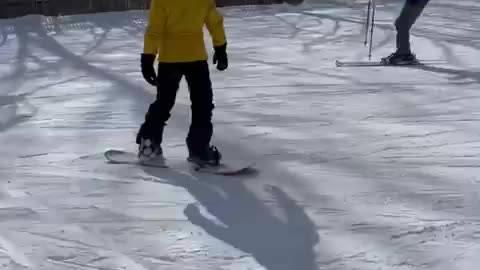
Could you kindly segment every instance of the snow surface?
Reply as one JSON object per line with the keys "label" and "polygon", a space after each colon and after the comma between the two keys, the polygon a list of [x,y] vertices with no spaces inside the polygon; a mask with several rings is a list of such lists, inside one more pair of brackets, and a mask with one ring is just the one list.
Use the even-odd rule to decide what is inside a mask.
{"label": "snow surface", "polygon": [[[412,45],[419,58],[433,61],[432,66],[395,68],[335,68],[334,61],[367,59],[368,51],[363,45],[366,2],[349,5],[332,4],[292,7],[285,6],[224,8],[229,45],[230,67],[226,72],[211,70],[216,102],[214,140],[226,158],[258,159],[259,174],[245,177],[224,178],[178,171],[107,164],[101,154],[108,148],[120,148],[134,151],[136,131],[156,91],[141,78],[139,63],[146,13],[142,11],[51,18],[32,16],[1,21],[0,62],[0,269],[56,270],[60,269],[127,270],[164,269],[266,269],[270,270],[357,269],[422,269],[475,270],[480,264],[480,108],[480,6],[477,0],[437,1],[431,3],[412,31]],[[185,158],[184,140],[190,119],[188,92],[183,81],[177,103],[165,134],[165,152],[168,157]],[[375,60],[394,50],[394,21],[403,1],[378,5],[373,50]]]}

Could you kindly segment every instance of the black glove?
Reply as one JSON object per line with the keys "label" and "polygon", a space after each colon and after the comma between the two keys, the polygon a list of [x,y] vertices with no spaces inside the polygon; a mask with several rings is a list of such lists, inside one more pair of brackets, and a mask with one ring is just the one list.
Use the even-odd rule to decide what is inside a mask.
{"label": "black glove", "polygon": [[[221,71],[227,69],[228,65],[228,60],[226,50],[227,43],[226,43],[223,45],[214,47],[214,51],[213,62],[214,65],[217,64],[217,69]],[[217,63],[218,61],[218,65]]]}
{"label": "black glove", "polygon": [[157,85],[156,81],[157,77],[156,72],[155,74],[154,61],[157,55],[149,54],[141,54],[141,68],[142,74],[145,80],[152,85],[156,86]]}

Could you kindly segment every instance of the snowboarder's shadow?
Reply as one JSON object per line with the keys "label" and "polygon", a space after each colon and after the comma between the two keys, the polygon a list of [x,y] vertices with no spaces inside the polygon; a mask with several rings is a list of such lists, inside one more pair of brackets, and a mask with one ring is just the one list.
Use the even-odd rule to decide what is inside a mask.
{"label": "snowboarder's shadow", "polygon": [[257,262],[270,270],[289,270],[293,269],[312,270],[317,269],[314,248],[319,239],[313,222],[299,205],[283,191],[275,186],[269,186],[265,188],[270,197],[269,202],[282,213],[276,215],[272,209],[253,192],[247,188],[241,178],[220,177],[208,175],[191,175],[169,170],[145,167],[144,171],[148,174],[155,177],[155,182],[165,183],[185,188],[217,221],[208,218],[202,214],[197,204],[189,204],[183,212],[191,223],[200,227],[208,234],[254,257]]}

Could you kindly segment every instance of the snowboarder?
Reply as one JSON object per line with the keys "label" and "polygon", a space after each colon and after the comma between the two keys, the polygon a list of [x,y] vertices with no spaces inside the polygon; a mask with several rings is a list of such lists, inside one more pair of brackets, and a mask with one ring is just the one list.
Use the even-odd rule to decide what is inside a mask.
{"label": "snowboarder", "polygon": [[396,20],[395,25],[397,33],[396,40],[396,46],[397,50],[393,53],[387,57],[382,58],[382,62],[389,64],[411,64],[417,62],[415,55],[411,53],[410,42],[410,30],[418,18],[422,13],[429,0],[406,0],[406,1],[400,14]]}
{"label": "snowboarder", "polygon": [[[227,44],[224,27],[224,19],[222,14],[218,11],[214,0],[152,0],[149,12],[147,25],[144,37],[144,48],[141,57],[141,68],[144,79],[149,83],[157,87],[157,98],[149,107],[145,116],[145,120],[140,127],[136,139],[138,146],[138,155],[141,160],[163,159],[162,142],[164,128],[174,105],[180,81],[184,75],[188,85],[191,103],[192,116],[189,130],[186,141],[189,154],[188,159],[193,162],[204,164],[218,165],[222,156],[217,148],[210,143],[213,132],[213,126],[211,120],[214,107],[212,86],[209,72],[208,59],[203,37],[203,26],[206,26],[211,36],[214,49],[213,63],[221,72],[228,67],[228,60],[226,50]],[[158,63],[157,75],[155,72],[154,63],[158,56]]]}

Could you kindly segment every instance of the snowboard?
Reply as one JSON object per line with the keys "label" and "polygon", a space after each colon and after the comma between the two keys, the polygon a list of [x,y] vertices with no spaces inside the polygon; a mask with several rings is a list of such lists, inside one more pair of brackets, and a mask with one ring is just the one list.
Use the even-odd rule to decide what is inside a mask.
{"label": "snowboard", "polygon": [[395,64],[397,65],[392,64],[384,63],[381,61],[344,61],[336,60],[335,64],[336,64],[337,67],[366,67],[387,66],[399,67],[404,66],[412,66],[425,65],[419,61],[414,62],[409,64]]}
{"label": "snowboard", "polygon": [[[142,161],[138,158],[136,153],[117,149],[109,149],[104,152],[105,159],[113,164],[127,164],[161,168],[180,168],[178,162],[169,162],[172,161],[178,161],[178,159],[172,159],[164,158],[163,160],[147,161]],[[189,161],[185,159],[184,162],[190,164],[194,171],[228,176],[229,175],[237,175],[247,173],[253,171],[254,161],[236,161],[222,162],[217,166],[200,165]]]}

